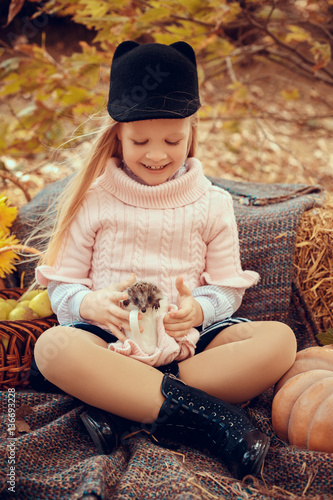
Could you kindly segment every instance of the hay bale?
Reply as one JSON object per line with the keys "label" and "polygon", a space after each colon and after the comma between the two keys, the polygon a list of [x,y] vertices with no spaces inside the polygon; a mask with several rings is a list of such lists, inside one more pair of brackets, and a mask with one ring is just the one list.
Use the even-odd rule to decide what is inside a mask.
{"label": "hay bale", "polygon": [[299,286],[305,300],[312,313],[313,316],[317,323],[319,331],[324,332],[333,327],[333,193],[327,195],[325,206],[319,208],[315,208],[304,213],[302,217],[296,240],[296,250],[294,268],[294,277]]}

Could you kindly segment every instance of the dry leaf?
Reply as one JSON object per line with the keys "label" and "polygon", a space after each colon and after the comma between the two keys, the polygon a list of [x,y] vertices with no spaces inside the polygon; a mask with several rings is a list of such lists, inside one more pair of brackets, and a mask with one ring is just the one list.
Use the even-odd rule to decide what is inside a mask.
{"label": "dry leaf", "polygon": [[4,27],[8,26],[14,18],[22,8],[25,0],[12,0],[10,4],[9,9],[7,21],[6,25]]}
{"label": "dry leaf", "polygon": [[30,405],[24,404],[23,403],[16,411],[15,431],[16,437],[21,434],[30,432],[31,430],[30,426],[29,425],[24,419],[24,417],[29,415],[33,413],[33,409]]}
{"label": "dry leaf", "polygon": [[23,419],[24,417],[29,415],[33,413],[33,409],[30,405],[26,404],[22,404],[16,411],[16,419]]}
{"label": "dry leaf", "polygon": [[31,429],[29,425],[25,420],[21,419],[17,419],[16,422],[16,429],[17,433],[21,434],[30,432],[31,430]]}

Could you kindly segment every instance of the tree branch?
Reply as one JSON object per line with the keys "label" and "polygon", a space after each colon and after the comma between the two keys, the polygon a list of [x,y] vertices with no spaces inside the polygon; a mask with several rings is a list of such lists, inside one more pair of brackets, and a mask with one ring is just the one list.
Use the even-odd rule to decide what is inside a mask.
{"label": "tree branch", "polygon": [[16,176],[10,173],[0,172],[0,178],[5,179],[10,181],[21,189],[27,201],[27,202],[31,201],[31,197],[29,193],[23,184],[18,180]]}
{"label": "tree branch", "polygon": [[[256,27],[262,31],[272,39],[276,44],[278,46],[284,49],[288,52],[292,54],[296,54],[299,59],[312,68],[314,66],[315,62],[309,59],[302,54],[296,49],[286,44],[280,40],[267,28],[266,23],[263,25],[256,21],[247,11],[243,11],[244,15],[248,20],[250,24]],[[327,74],[331,78],[333,78],[333,74],[332,74],[325,68],[320,68],[322,72]]]}
{"label": "tree branch", "polygon": [[[302,75],[313,80],[320,80],[329,85],[333,87],[333,74],[331,79],[327,78],[323,75],[317,72],[315,76],[311,69],[306,66],[302,65],[300,61],[295,61],[290,55],[286,55],[280,52],[276,52],[271,49],[267,49],[268,57],[267,57],[270,61],[281,65],[287,68],[292,71],[297,71],[297,69],[302,71],[299,71]],[[284,61],[290,61],[295,64],[292,66]]]}

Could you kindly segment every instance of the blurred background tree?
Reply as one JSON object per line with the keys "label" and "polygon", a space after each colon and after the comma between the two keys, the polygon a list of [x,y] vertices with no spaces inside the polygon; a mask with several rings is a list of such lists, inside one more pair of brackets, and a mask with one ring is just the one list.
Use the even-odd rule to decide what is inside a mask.
{"label": "blurred background tree", "polygon": [[[207,174],[247,180],[270,182],[320,182],[333,191],[332,171],[333,157],[332,135],[333,131],[333,67],[331,53],[333,38],[333,0],[59,0],[10,0],[1,2],[0,15],[2,27],[0,57],[0,102],[2,119],[0,123],[0,176],[6,181],[15,182],[27,199],[46,182],[69,172],[77,163],[60,171],[49,167],[55,152],[61,144],[65,158],[67,149],[79,144],[83,155],[91,134],[97,128],[106,104],[110,65],[115,48],[120,42],[129,39],[144,43],[153,41],[169,44],[181,39],[191,43],[197,54],[203,106],[200,112],[202,131],[200,152],[206,157]],[[38,182],[32,173],[40,174],[43,179]]]}

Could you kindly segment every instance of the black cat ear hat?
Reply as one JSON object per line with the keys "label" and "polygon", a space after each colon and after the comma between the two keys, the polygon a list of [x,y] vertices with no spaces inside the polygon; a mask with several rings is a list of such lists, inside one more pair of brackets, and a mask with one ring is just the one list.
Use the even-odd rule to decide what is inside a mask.
{"label": "black cat ear hat", "polygon": [[155,43],[141,44],[131,41],[125,41],[118,46],[114,54],[111,69],[109,97],[107,109],[111,117],[118,122],[127,122],[152,119],[169,118],[184,118],[192,115],[199,109],[200,105],[197,70],[195,54],[191,46],[185,42],[181,41],[168,45]]}

